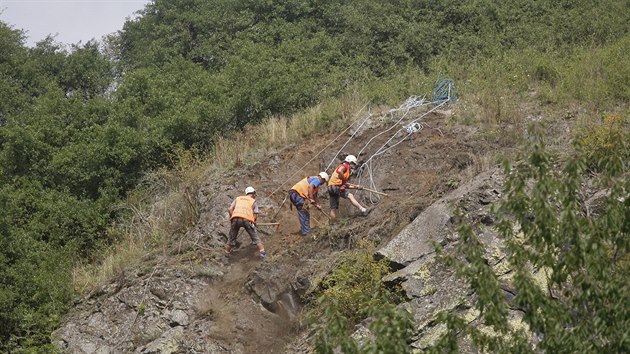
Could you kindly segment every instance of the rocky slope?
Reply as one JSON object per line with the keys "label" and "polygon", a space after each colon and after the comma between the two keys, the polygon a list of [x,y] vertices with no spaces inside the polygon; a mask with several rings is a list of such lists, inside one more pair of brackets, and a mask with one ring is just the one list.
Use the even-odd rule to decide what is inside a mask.
{"label": "rocky slope", "polygon": [[[353,130],[325,149],[335,136],[320,136],[266,155],[253,164],[242,166],[228,173],[208,172],[206,182],[196,195],[202,209],[197,225],[183,235],[174,236],[169,249],[157,251],[146,257],[139,268],[128,270],[95,293],[78,301],[53,338],[63,351],[75,353],[172,353],[176,352],[231,353],[301,353],[310,351],[308,328],[300,316],[304,303],[339,255],[358,240],[366,238],[380,243],[377,256],[388,258],[397,271],[383,281],[402,284],[418,326],[414,347],[423,348],[440,329],[431,327],[433,317],[440,309],[457,307],[468,294],[449,269],[433,265],[434,252],[430,242],[435,241],[447,246],[458,241],[452,229],[453,211],[456,206],[466,205],[481,223],[492,223],[487,213],[490,204],[500,197],[501,176],[492,170],[472,179],[481,171],[487,169],[485,156],[498,147],[491,143],[473,139],[470,130],[448,123],[449,111],[428,112],[419,108],[396,126],[393,117],[371,117],[359,132]],[[369,216],[363,217],[342,199],[339,224],[329,226],[325,215],[313,210],[312,221],[317,239],[303,239],[298,234],[297,214],[283,202],[288,189],[305,175],[315,174],[332,162],[334,167],[338,161],[335,156],[339,148],[342,154],[359,154],[360,163],[374,156],[352,181],[389,193],[386,197],[364,191],[356,192],[358,199],[373,209]],[[259,222],[280,221],[280,229],[260,227],[268,255],[264,262],[257,259],[255,246],[248,244],[248,237],[242,230],[239,239],[245,245],[227,259],[221,251],[229,228],[227,209],[232,199],[241,193],[248,184],[257,188],[261,214]],[[396,131],[412,119],[419,119],[421,129],[415,132]],[[326,191],[322,190],[320,196],[327,211]],[[488,244],[500,248],[489,233]]]}

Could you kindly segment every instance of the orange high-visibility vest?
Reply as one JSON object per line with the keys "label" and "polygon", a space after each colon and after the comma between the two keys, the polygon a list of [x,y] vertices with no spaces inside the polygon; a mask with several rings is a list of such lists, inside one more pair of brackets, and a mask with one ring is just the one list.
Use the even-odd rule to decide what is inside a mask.
{"label": "orange high-visibility vest", "polygon": [[249,196],[240,196],[236,198],[236,204],[233,212],[231,216],[231,220],[237,217],[245,219],[255,223],[253,203],[255,203],[255,199]]}
{"label": "orange high-visibility vest", "polygon": [[[307,177],[303,179],[294,185],[291,189],[294,190],[304,198],[307,199],[309,198],[309,192],[308,194],[309,184],[308,179],[311,178],[319,178],[316,176],[310,176],[312,177]],[[313,191],[313,195],[316,195],[318,191],[319,186],[315,187]]]}
{"label": "orange high-visibility vest", "polygon": [[[331,177],[328,183],[328,186],[337,186],[341,185],[346,181],[347,181],[350,176],[350,167],[348,163],[343,163],[338,166],[337,167]],[[345,166],[346,170],[343,175],[343,180],[339,175],[338,170],[340,166]]]}

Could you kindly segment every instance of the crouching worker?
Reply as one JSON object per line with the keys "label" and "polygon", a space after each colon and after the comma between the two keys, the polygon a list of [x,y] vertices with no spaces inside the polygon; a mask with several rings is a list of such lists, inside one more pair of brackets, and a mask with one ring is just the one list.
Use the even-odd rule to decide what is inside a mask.
{"label": "crouching worker", "polygon": [[300,234],[307,237],[310,233],[310,215],[308,210],[306,207],[309,203],[313,204],[315,207],[321,210],[321,207],[318,201],[318,192],[319,188],[324,182],[328,181],[329,175],[325,172],[320,172],[318,176],[306,177],[294,185],[289,192],[289,197],[293,205],[296,206],[298,213],[298,218],[300,225]]}
{"label": "crouching worker", "polygon": [[237,238],[239,230],[243,228],[247,231],[252,241],[258,247],[260,259],[263,259],[267,256],[263,245],[258,235],[255,225],[259,210],[256,201],[256,192],[254,188],[250,186],[245,189],[246,195],[237,197],[232,203],[229,208],[229,212],[231,221],[231,225],[228,242],[225,246],[225,251],[226,255],[230,254],[233,248],[237,247]]}
{"label": "crouching worker", "polygon": [[355,199],[354,195],[348,192],[348,189],[356,188],[357,187],[347,184],[351,174],[351,166],[356,168],[357,158],[353,155],[347,155],[343,163],[337,166],[328,183],[328,190],[330,198],[329,200],[330,204],[330,219],[333,223],[336,219],[336,211],[339,207],[339,198],[349,199],[352,204],[353,205],[360,210],[363,216],[367,216],[369,211],[365,208]]}

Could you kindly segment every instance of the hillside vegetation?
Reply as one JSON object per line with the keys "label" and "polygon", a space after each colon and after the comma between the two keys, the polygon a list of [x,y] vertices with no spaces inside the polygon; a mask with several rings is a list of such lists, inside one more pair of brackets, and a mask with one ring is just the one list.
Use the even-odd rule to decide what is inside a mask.
{"label": "hillside vegetation", "polygon": [[[72,269],[82,264],[100,261],[124,236],[114,225],[129,223],[135,214],[127,201],[141,199],[138,191],[156,171],[186,169],[189,156],[211,156],[211,161],[222,162],[231,138],[268,121],[297,121],[295,140],[317,132],[333,132],[352,111],[349,100],[378,105],[396,104],[409,95],[429,92],[435,81],[447,77],[455,80],[463,112],[454,123],[480,126],[480,138],[500,140],[505,146],[516,146],[535,112],[546,111],[557,119],[566,119],[587,127],[598,124],[604,112],[612,112],[622,128],[627,129],[630,76],[630,4],[624,0],[592,1],[492,1],[270,0],[155,0],[103,44],[94,41],[65,47],[49,38],[27,49],[22,31],[0,22],[0,321],[0,351],[15,352],[48,349],[51,334],[77,294]],[[608,140],[587,134],[577,137],[592,150],[606,155]],[[537,108],[523,109],[523,101]]]}

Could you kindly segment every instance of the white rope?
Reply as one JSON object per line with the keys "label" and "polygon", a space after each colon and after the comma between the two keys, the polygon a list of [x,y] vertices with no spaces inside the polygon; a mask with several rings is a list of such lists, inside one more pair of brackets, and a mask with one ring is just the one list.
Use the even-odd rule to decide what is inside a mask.
{"label": "white rope", "polygon": [[424,98],[421,98],[417,96],[411,96],[404,102],[398,108],[389,110],[384,116],[400,111],[404,111],[404,113],[399,120],[395,122],[392,126],[386,130],[372,137],[359,152],[357,155],[357,158],[364,151],[371,142],[373,140],[377,137],[389,131],[399,124],[407,115],[411,109],[421,107],[425,105],[431,104],[434,102],[425,102]]}
{"label": "white rope", "polygon": [[[373,170],[372,163],[376,157],[381,155],[403,142],[412,134],[419,132],[423,129],[424,125],[418,121],[445,104],[451,100],[451,85],[449,84],[447,98],[430,102],[425,101],[424,97],[415,96],[411,96],[397,108],[391,109],[384,114],[384,117],[401,111],[404,112],[398,120],[387,129],[373,136],[356,155],[357,159],[362,154],[375,138],[390,131],[404,120],[412,109],[428,105],[437,105],[430,109],[418,118],[412,121],[400,128],[362,164],[358,167],[358,178],[360,183],[362,171],[366,170],[368,177],[370,189],[377,189],[373,177]],[[365,123],[373,115],[368,111],[368,116],[363,120],[359,126],[332,158],[325,170],[328,170],[337,157],[354,137]],[[408,134],[391,146],[385,148],[402,130]],[[372,201],[372,193],[370,193],[370,201]]]}
{"label": "white rope", "polygon": [[[392,129],[403,119],[404,119],[411,109],[434,103],[435,102],[426,102],[423,97],[415,96],[411,96],[397,108],[391,109],[386,112],[383,116],[385,116],[401,111],[405,111],[402,117],[388,129],[382,132],[371,138],[365,146],[355,156],[358,158],[372,140],[381,135]],[[339,150],[332,158],[329,164],[327,165],[326,170],[328,170],[333,163],[341,152],[354,137],[358,133],[360,129],[371,116],[372,118],[372,113],[368,111],[368,116],[362,121],[360,125],[352,135],[347,140]]]}
{"label": "white rope", "polygon": [[[367,181],[370,186],[370,189],[378,189],[375,184],[373,176],[373,169],[372,164],[375,158],[392,149],[407,139],[410,135],[422,130],[423,126],[420,122],[417,122],[448,102],[448,100],[432,102],[430,104],[441,102],[437,106],[433,107],[422,115],[396,131],[385,143],[378,148],[376,152],[369,157],[358,169],[360,173],[365,170],[367,173]],[[394,144],[386,148],[385,147],[402,131],[408,132],[404,137]],[[393,126],[375,136],[375,137],[384,133],[390,130],[400,122],[408,113],[408,110]],[[373,205],[375,202],[373,198],[381,199],[381,196],[373,196],[373,193],[370,193],[370,201]],[[361,151],[365,149],[373,139],[372,137]],[[363,177],[359,174],[359,185]]]}
{"label": "white rope", "polygon": [[405,129],[409,134],[414,133],[421,131],[423,126],[419,123],[417,122],[413,122],[415,123],[410,124],[405,127]]}
{"label": "white rope", "polygon": [[[384,150],[382,150],[400,131],[405,129],[400,129],[394,133],[382,146],[359,167],[359,170],[376,156],[381,155],[388,150],[399,144],[401,142],[412,133],[410,133],[404,138],[400,141],[394,145]],[[427,111],[423,115],[416,119],[410,122],[409,124],[417,123],[417,121],[423,118],[429,114],[436,110],[447,102],[446,99],[436,106]],[[396,123],[396,124],[389,128],[385,131],[378,134],[375,137],[379,135],[390,130],[403,119],[401,117]],[[371,138],[365,146],[361,151],[363,151],[367,146],[374,138]],[[405,115],[408,113],[406,111]]]}
{"label": "white rope", "polygon": [[325,170],[328,171],[328,170],[337,157],[345,147],[351,140],[360,130],[361,128],[373,114],[369,111],[368,110],[368,114],[363,120],[359,126],[355,131],[347,140],[344,144],[337,152],[333,157],[330,162],[327,166]]}
{"label": "white rope", "polygon": [[[351,127],[356,123],[356,120],[355,120],[334,139],[329,142],[324,148],[301,167],[297,170],[288,178],[283,182],[274,190],[267,196],[270,197],[277,192],[289,181],[302,170],[318,156],[322,154],[331,144]],[[357,113],[357,116],[369,103],[368,101]]]}

